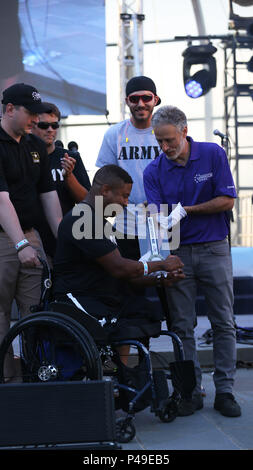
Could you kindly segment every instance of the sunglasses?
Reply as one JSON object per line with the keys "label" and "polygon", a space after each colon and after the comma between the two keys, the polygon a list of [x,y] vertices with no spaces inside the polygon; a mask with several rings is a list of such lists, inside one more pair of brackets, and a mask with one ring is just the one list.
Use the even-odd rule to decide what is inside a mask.
{"label": "sunglasses", "polygon": [[56,129],[59,128],[59,124],[58,122],[54,122],[50,123],[41,121],[36,125],[41,129],[46,130],[51,126],[54,131]]}
{"label": "sunglasses", "polygon": [[131,103],[136,104],[138,103],[140,99],[145,103],[152,101],[153,97],[153,95],[130,95],[128,98]]}

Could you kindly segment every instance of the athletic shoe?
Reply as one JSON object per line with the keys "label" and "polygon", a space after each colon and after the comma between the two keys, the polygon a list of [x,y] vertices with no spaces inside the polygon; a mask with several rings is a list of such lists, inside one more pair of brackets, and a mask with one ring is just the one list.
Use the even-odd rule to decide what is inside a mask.
{"label": "athletic shoe", "polygon": [[214,404],[214,408],[218,411],[224,416],[231,417],[237,417],[241,416],[241,409],[239,405],[236,401],[234,397],[231,393],[220,393],[216,395]]}
{"label": "athletic shoe", "polygon": [[201,393],[197,394],[196,394],[190,399],[180,399],[177,406],[178,408],[178,416],[188,416],[193,414],[194,412],[203,408],[203,398]]}

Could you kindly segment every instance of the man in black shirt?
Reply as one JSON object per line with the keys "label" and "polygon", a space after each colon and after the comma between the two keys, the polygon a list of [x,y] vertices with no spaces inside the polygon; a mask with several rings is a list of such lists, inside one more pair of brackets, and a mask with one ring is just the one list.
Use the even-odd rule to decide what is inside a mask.
{"label": "man in black shirt", "polygon": [[[39,234],[34,230],[38,209],[37,201],[39,196],[52,232],[57,236],[58,225],[62,217],[62,213],[58,197],[51,175],[48,157],[44,143],[39,139],[31,134],[31,129],[38,120],[38,114],[46,110],[42,103],[38,91],[32,86],[21,83],[10,86],[3,93],[2,106],[2,116],[0,130],[0,255],[1,259],[0,268],[0,342],[8,331],[13,300],[15,299],[22,317],[30,312],[30,306],[38,303],[40,297],[41,283],[41,265],[37,255],[45,256]],[[7,366],[7,372],[11,377],[15,372],[10,354],[10,362]]]}
{"label": "man in black shirt", "polygon": [[[91,187],[89,178],[79,153],[73,153],[68,150],[62,148],[55,145],[55,141],[61,117],[60,111],[56,105],[44,102],[43,104],[47,107],[47,112],[39,115],[39,122],[34,125],[32,133],[42,139],[46,145],[49,158],[52,177],[55,182],[57,191],[61,205],[63,214],[64,215],[78,202],[82,201]],[[39,215],[38,229],[42,239],[44,248],[49,260],[54,256],[56,245],[56,241],[46,221],[42,211]]]}
{"label": "man in black shirt", "polygon": [[132,179],[126,171],[116,165],[107,165],[98,170],[95,175],[91,189],[83,202],[76,205],[74,209],[65,215],[59,227],[56,253],[54,261],[54,293],[56,300],[72,302],[101,320],[112,317],[127,318],[134,323],[139,318],[155,321],[161,320],[160,313],[153,310],[152,303],[134,294],[131,285],[156,285],[156,277],[147,275],[159,271],[167,271],[169,277],[163,281],[166,286],[185,277],[182,271],[183,264],[177,256],[169,256],[164,260],[145,263],[123,257],[117,247],[106,234],[104,213],[104,209],[110,204],[126,207],[132,187]]}

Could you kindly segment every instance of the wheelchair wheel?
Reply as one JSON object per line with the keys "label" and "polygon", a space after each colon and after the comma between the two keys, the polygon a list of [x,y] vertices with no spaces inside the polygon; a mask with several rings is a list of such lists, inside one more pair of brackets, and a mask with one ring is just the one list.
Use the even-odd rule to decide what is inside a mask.
{"label": "wheelchair wheel", "polygon": [[177,416],[177,405],[174,399],[172,398],[168,398],[161,403],[160,408],[157,413],[161,421],[164,422],[168,423],[174,421]]}
{"label": "wheelchair wheel", "polygon": [[129,442],[135,437],[136,431],[131,419],[129,418],[118,418],[116,421],[116,441],[120,443],[127,443]]}
{"label": "wheelchair wheel", "polygon": [[[102,377],[102,367],[99,352],[92,338],[86,329],[73,319],[63,314],[55,312],[38,312],[38,313],[30,315],[17,322],[9,331],[2,342],[0,348],[0,383],[17,382],[37,382],[73,380],[100,380]],[[18,366],[14,377],[8,377],[6,365],[12,348]]]}

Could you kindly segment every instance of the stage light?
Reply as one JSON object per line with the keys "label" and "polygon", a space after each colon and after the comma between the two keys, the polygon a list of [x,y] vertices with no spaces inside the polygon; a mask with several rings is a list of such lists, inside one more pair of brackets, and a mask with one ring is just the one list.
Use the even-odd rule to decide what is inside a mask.
{"label": "stage light", "polygon": [[[209,44],[194,46],[189,46],[183,53],[184,58],[183,67],[183,77],[184,81],[185,91],[188,96],[192,98],[197,98],[204,95],[212,88],[216,86],[217,70],[216,65],[216,61],[213,55],[217,50],[210,42]],[[199,65],[203,67],[192,75],[191,71],[193,65]]]}
{"label": "stage light", "polygon": [[194,77],[193,78],[186,83],[185,87],[186,93],[189,97],[196,98],[197,98],[203,94],[203,90],[200,83],[197,81],[193,79]]}
{"label": "stage light", "polygon": [[234,13],[233,8],[233,3],[235,3],[243,7],[253,6],[253,1],[251,0],[229,0],[230,11],[229,12],[229,29],[238,30],[244,30],[249,36],[253,36],[253,17],[242,17]]}
{"label": "stage light", "polygon": [[185,86],[185,90],[187,95],[192,98],[197,98],[207,93],[211,87],[210,84],[210,79],[208,71],[207,71],[203,69],[194,74],[186,83]]}

